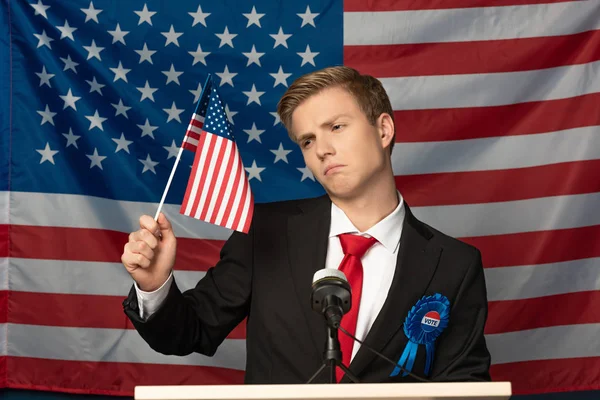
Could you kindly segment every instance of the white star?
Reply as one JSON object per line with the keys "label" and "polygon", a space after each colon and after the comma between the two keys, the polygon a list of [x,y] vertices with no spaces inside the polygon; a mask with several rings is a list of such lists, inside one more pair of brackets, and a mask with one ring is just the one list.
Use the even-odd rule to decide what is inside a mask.
{"label": "white star", "polygon": [[145,22],[152,26],[151,16],[152,17],[157,12],[150,12],[148,9],[146,4],[144,4],[143,10],[139,11],[134,11],[139,17],[139,19],[138,26]]}
{"label": "white star", "polygon": [[248,173],[248,179],[249,181],[254,178],[262,182],[261,178],[260,173],[265,170],[265,168],[257,167],[256,162],[254,159],[251,167],[245,167],[245,169]]}
{"label": "white star", "polygon": [[261,27],[260,20],[265,14],[257,13],[255,7],[253,6],[251,13],[244,13],[243,15],[248,19],[247,28],[254,24],[258,26],[259,27]]}
{"label": "white star", "polygon": [[179,33],[174,31],[174,28],[172,24],[168,32],[161,32],[162,35],[165,36],[166,40],[165,47],[172,43],[179,47],[178,38],[183,35],[183,33]]}
{"label": "white star", "polygon": [[90,169],[96,166],[103,170],[103,168],[101,162],[107,157],[105,156],[100,156],[97,151],[97,147],[96,149],[95,147],[93,155],[85,155],[91,160]]}
{"label": "white star", "polygon": [[307,4],[307,7],[305,13],[297,13],[297,14],[301,19],[302,17],[302,23],[301,27],[303,27],[308,24],[313,25],[311,26],[316,27],[314,20],[319,14],[320,13],[311,13],[310,7]]}
{"label": "white star", "polygon": [[278,45],[282,45],[288,49],[287,40],[293,35],[289,34],[284,34],[281,26],[277,34],[270,34],[270,35],[275,41],[274,47],[275,49]]}
{"label": "white star", "polygon": [[69,128],[69,133],[67,134],[63,133],[62,135],[67,139],[67,143],[66,146],[67,148],[71,145],[78,149],[77,140],[82,136],[76,135],[74,135],[71,128]]}
{"label": "white star", "polygon": [[167,160],[173,157],[177,157],[180,148],[177,146],[174,140],[172,140],[172,142],[171,146],[163,146],[164,149],[168,151],[169,155],[168,154]]}
{"label": "white star", "polygon": [[307,45],[306,50],[305,52],[297,52],[297,53],[301,58],[302,56],[302,61],[301,66],[303,66],[307,63],[309,63],[315,66],[314,58],[319,54],[321,53],[317,52],[311,52],[309,45]]}
{"label": "white star", "polygon": [[197,103],[200,97],[202,90],[201,84],[199,83],[198,82],[198,86],[196,90],[189,90],[194,96],[194,103]]}
{"label": "white star", "polygon": [[43,34],[34,34],[34,35],[38,40],[37,48],[39,48],[43,46],[46,46],[51,49],[51,45],[50,42],[55,40],[47,36],[47,35],[44,29],[42,33]]}
{"label": "white star", "polygon": [[285,73],[282,69],[282,66],[280,66],[278,72],[276,73],[270,73],[270,74],[274,79],[275,77],[275,82],[273,87],[275,87],[279,84],[286,86],[284,87],[288,87],[287,78],[293,74],[289,73]]}
{"label": "white star", "polygon": [[153,140],[154,138],[153,131],[157,129],[159,127],[157,126],[151,126],[148,119],[146,119],[146,121],[144,125],[137,125],[142,131],[141,137],[148,136],[150,136]]}
{"label": "white star", "polygon": [[154,53],[156,53],[156,51],[149,50],[146,43],[144,43],[144,46],[142,50],[135,50],[135,52],[139,54],[140,58],[139,62],[140,64],[145,61],[147,61],[151,64],[153,64],[153,62],[151,58]]}
{"label": "white star", "polygon": [[247,105],[252,104],[250,103],[255,102],[259,105],[261,105],[260,98],[265,92],[261,92],[257,91],[254,84],[253,83],[251,91],[246,91],[242,92],[248,97]]}
{"label": "white star", "polygon": [[164,108],[163,111],[164,111],[169,115],[167,121],[168,122],[169,122],[174,119],[181,123],[180,117],[179,115],[185,110],[183,109],[177,109],[176,106],[175,102],[173,101],[171,108]]}
{"label": "white star", "polygon": [[75,40],[73,34],[78,28],[73,27],[69,26],[69,24],[67,20],[65,20],[65,24],[62,26],[56,26],[57,29],[60,30],[61,34],[60,38],[61,40],[67,37],[74,41]]}
{"label": "white star", "polygon": [[206,66],[206,62],[205,58],[211,53],[209,52],[203,52],[199,43],[197,49],[195,52],[189,51],[188,53],[194,57],[193,64],[194,65],[198,62],[200,62]]}
{"label": "white star", "polygon": [[50,7],[43,4],[41,0],[39,0],[37,4],[29,4],[34,8],[35,12],[35,15],[41,15],[45,18],[48,19],[47,13],[46,12]]}
{"label": "white star", "polygon": [[93,81],[86,81],[90,86],[90,93],[94,92],[95,91],[99,93],[101,95],[103,95],[101,90],[105,85],[97,82],[95,77],[93,77]]}
{"label": "white star", "polygon": [[44,111],[38,111],[36,112],[42,116],[42,120],[41,125],[43,125],[47,122],[54,126],[54,124],[53,117],[58,113],[52,112],[51,112],[48,106],[47,104]]}
{"label": "white star", "polygon": [[192,27],[196,25],[198,23],[200,23],[206,27],[206,18],[211,14],[209,13],[203,13],[202,10],[201,6],[199,5],[197,10],[195,13],[189,12],[187,13],[194,18],[193,22]]}
{"label": "white star", "polygon": [[115,116],[122,115],[126,118],[128,119],[127,111],[132,108],[130,107],[124,106],[124,105],[121,98],[118,104],[111,104],[116,110]]}
{"label": "white star", "polygon": [[77,73],[76,68],[74,68],[80,64],[73,61],[72,62],[70,55],[68,55],[66,59],[61,57],[60,59],[65,63],[65,65],[63,69],[63,71],[67,71],[65,70],[70,69],[75,73]]}
{"label": "white star", "polygon": [[281,123],[280,117],[278,113],[276,112],[270,112],[270,113],[275,119],[273,126],[278,125],[276,124]]}
{"label": "white star", "polygon": [[82,97],[77,97],[73,95],[71,90],[69,87],[69,90],[67,94],[63,96],[58,96],[64,101],[64,105],[63,110],[69,107],[74,108],[72,109],[77,110],[76,107],[76,101],[80,100],[81,98]]}
{"label": "white star", "polygon": [[84,116],[90,121],[90,125],[89,130],[92,130],[93,128],[97,128],[103,131],[103,128],[102,123],[108,119],[106,118],[100,117],[97,110],[96,110],[93,116]]}
{"label": "white star", "polygon": [[40,161],[40,165],[41,164],[46,161],[48,161],[54,165],[55,164],[54,159],[53,157],[59,152],[54,150],[53,150],[49,147],[49,143],[47,141],[45,148],[43,149],[36,149],[36,150],[42,157]]}
{"label": "white star", "polygon": [[226,65],[223,73],[216,73],[221,79],[220,86],[222,86],[227,83],[231,85],[233,87],[234,85],[232,79],[239,73],[230,73],[228,69],[228,66]]}
{"label": "white star", "polygon": [[214,34],[217,36],[221,39],[219,47],[220,48],[226,44],[233,48],[234,48],[234,46],[232,40],[238,35],[236,34],[230,34],[228,30],[228,27],[226,26],[224,33],[220,34]]}
{"label": "white star", "polygon": [[259,143],[263,143],[261,141],[260,135],[266,131],[257,129],[256,125],[254,122],[251,129],[245,129],[244,132],[248,134],[248,139],[247,143],[249,143],[253,140],[255,140],[259,142]]}
{"label": "white star", "polygon": [[288,163],[287,156],[287,155],[293,151],[291,150],[285,150],[282,145],[282,143],[280,143],[280,145],[278,149],[274,150],[269,150],[276,156],[274,162],[275,163],[276,163],[280,160],[285,161],[283,162]]}
{"label": "white star", "polygon": [[308,167],[303,167],[305,168],[296,168],[301,172],[302,172],[301,182],[308,178],[308,179],[312,179],[310,180],[315,181],[314,175],[313,174],[309,169]]}
{"label": "white star", "polygon": [[88,51],[88,55],[87,60],[91,59],[93,57],[97,58],[98,60],[102,61],[100,54],[100,52],[105,48],[103,47],[99,47],[95,44],[95,40],[92,40],[92,44],[89,46],[84,46],[82,47]]}
{"label": "white star", "polygon": [[230,123],[230,124],[234,125],[233,118],[238,112],[234,111],[230,111],[228,104],[225,104],[225,109],[228,119]]}
{"label": "white star", "polygon": [[153,93],[157,91],[159,89],[151,88],[149,85],[147,79],[144,87],[137,87],[136,89],[142,93],[142,98],[141,96],[140,102],[146,98],[150,99],[153,103],[155,101],[153,95]]}
{"label": "white star", "polygon": [[260,57],[264,55],[266,53],[260,53],[256,52],[255,46],[253,45],[250,53],[241,53],[248,58],[247,66],[249,66],[254,63],[258,65],[259,66],[261,66],[260,61]]}
{"label": "white star", "polygon": [[89,20],[93,20],[97,23],[99,22],[98,19],[98,14],[104,10],[94,8],[93,2],[90,2],[90,7],[87,9],[83,9],[82,7],[81,11],[85,13],[87,18],[85,20],[86,24]]}
{"label": "white star", "polygon": [[115,153],[120,152],[118,151],[123,150],[129,154],[130,154],[129,148],[128,147],[133,141],[126,140],[123,133],[121,133],[120,139],[116,139],[112,138],[112,139],[117,145],[117,149],[116,147]]}
{"label": "white star", "polygon": [[141,159],[138,159],[144,166],[142,173],[144,173],[149,170],[150,171],[155,174],[156,174],[154,167],[160,163],[156,162],[155,162],[151,159],[149,154],[148,154],[146,159],[145,160]]}
{"label": "white star", "polygon": [[130,72],[132,70],[123,68],[121,61],[119,61],[119,64],[117,68],[110,68],[110,69],[115,75],[113,82],[115,82],[120,79],[125,80],[123,81],[128,82],[126,74]]}
{"label": "white star", "polygon": [[130,31],[122,31],[120,27],[120,24],[118,23],[115,30],[113,31],[108,31],[108,33],[112,35],[113,39],[112,44],[116,43],[117,41],[123,43],[121,44],[126,45],[124,38],[129,32]]}
{"label": "white star", "polygon": [[179,85],[180,85],[179,78],[179,76],[183,74],[183,72],[179,72],[174,69],[174,65],[172,63],[169,71],[160,71],[167,76],[167,80],[166,84],[169,84],[170,82],[174,82]]}
{"label": "white star", "polygon": [[45,84],[49,87],[51,87],[50,83],[50,79],[54,77],[56,75],[54,74],[48,74],[46,71],[45,66],[43,66],[43,69],[41,73],[36,73],[40,79],[40,85],[39,83],[40,88],[43,84]]}

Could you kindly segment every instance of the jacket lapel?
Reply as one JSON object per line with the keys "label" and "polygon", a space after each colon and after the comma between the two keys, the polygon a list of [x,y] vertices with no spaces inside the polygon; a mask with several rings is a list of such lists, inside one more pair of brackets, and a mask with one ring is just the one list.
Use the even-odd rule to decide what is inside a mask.
{"label": "jacket lapel", "polygon": [[316,271],[325,268],[326,257],[331,215],[331,202],[327,196],[323,196],[310,202],[299,205],[299,213],[290,217],[288,228],[289,263],[297,296],[310,331],[316,350],[321,360],[323,354],[326,336],[325,319],[320,315],[312,310],[310,302],[313,276]]}
{"label": "jacket lapel", "polygon": [[[407,204],[405,204],[406,212],[394,276],[388,297],[365,339],[365,343],[379,352],[397,335],[404,335],[402,328],[406,316],[416,301],[424,295],[435,272],[442,249],[429,245],[432,234],[424,225],[413,216]],[[353,360],[350,367],[354,374],[359,375],[372,361],[377,356],[362,345]],[[348,378],[344,376],[343,381],[349,382]]]}

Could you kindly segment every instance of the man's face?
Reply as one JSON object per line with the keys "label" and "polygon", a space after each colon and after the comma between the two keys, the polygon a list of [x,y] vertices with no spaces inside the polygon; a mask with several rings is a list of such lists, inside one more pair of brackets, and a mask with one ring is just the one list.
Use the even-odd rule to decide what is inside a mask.
{"label": "man's face", "polygon": [[369,189],[369,183],[391,171],[388,151],[384,148],[393,138],[393,124],[387,114],[382,114],[376,122],[375,126],[371,125],[351,94],[342,88],[334,87],[312,96],[299,105],[292,114],[292,131],[302,151],[306,165],[331,196],[343,199],[348,199],[365,194]]}

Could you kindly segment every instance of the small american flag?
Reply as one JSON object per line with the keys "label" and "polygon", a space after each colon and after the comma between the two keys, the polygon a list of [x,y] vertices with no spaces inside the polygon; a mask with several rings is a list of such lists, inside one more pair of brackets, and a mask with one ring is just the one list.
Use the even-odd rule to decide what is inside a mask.
{"label": "small american flag", "polygon": [[234,139],[232,126],[228,120],[225,109],[209,75],[199,102],[197,111],[193,115],[184,140],[184,148],[196,151],[194,161],[180,213],[231,229],[247,233],[252,219],[254,202],[249,183]]}

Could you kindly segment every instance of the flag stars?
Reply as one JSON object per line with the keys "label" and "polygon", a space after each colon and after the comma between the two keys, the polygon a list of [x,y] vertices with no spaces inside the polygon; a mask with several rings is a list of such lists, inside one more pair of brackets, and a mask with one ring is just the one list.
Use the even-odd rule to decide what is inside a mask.
{"label": "flag stars", "polygon": [[145,61],[150,62],[148,63],[153,64],[152,58],[151,58],[154,53],[156,53],[156,51],[149,50],[146,43],[145,42],[142,50],[135,50],[135,51],[140,57],[139,64],[140,64]]}
{"label": "flag stars", "polygon": [[37,4],[30,4],[31,6],[35,11],[35,15],[41,15],[45,18],[48,19],[47,12],[46,12],[50,7],[43,4],[41,0],[39,0]]}
{"label": "flag stars", "polygon": [[261,28],[260,19],[266,14],[262,13],[257,13],[256,10],[255,6],[253,6],[251,13],[243,13],[243,16],[247,18],[248,19],[247,28],[251,26],[251,25],[255,25]]}
{"label": "flag stars", "polygon": [[234,125],[233,118],[238,112],[230,110],[227,104],[225,104],[225,111],[227,115],[228,121],[229,119],[230,124]]}
{"label": "flag stars", "polygon": [[221,39],[220,43],[219,48],[223,47],[224,45],[228,45],[232,48],[234,48],[234,46],[232,40],[238,35],[229,33],[228,28],[226,25],[224,32],[221,34],[214,34]]}
{"label": "flag stars", "polygon": [[90,46],[83,46],[83,47],[88,53],[87,60],[91,59],[92,58],[96,58],[100,61],[102,61],[100,54],[101,51],[104,50],[104,47],[99,47],[95,44],[95,40],[92,40],[92,42]]}
{"label": "flag stars", "polygon": [[144,87],[137,87],[136,89],[142,93],[141,97],[140,102],[147,98],[153,102],[155,101],[153,95],[158,89],[150,87],[148,82],[147,80]]}
{"label": "flag stars", "polygon": [[90,132],[93,128],[97,128],[104,132],[103,128],[102,123],[106,121],[108,119],[106,118],[100,117],[97,110],[96,110],[93,116],[85,116],[90,122],[90,126],[89,128]]}
{"label": "flag stars", "polygon": [[256,125],[257,124],[253,123],[251,129],[245,129],[244,132],[248,134],[248,139],[247,143],[249,143],[254,140],[259,141],[257,142],[262,143],[260,135],[264,133],[266,131],[257,129]]}
{"label": "flag stars", "polygon": [[166,84],[168,84],[171,82],[177,83],[175,84],[180,85],[179,78],[183,73],[184,72],[179,72],[174,69],[174,65],[172,63],[171,66],[170,70],[166,71],[160,71],[167,76],[167,79]]}
{"label": "flag stars", "polygon": [[36,149],[37,152],[42,156],[40,161],[40,165],[41,164],[47,161],[54,165],[55,165],[54,158],[54,157],[59,151],[51,149],[48,142],[47,141],[45,148],[43,149]]}
{"label": "flag stars", "polygon": [[168,115],[167,123],[168,122],[172,121],[170,120],[175,120],[181,123],[180,114],[185,110],[176,108],[176,105],[174,101],[173,102],[171,108],[167,108],[163,109]]}
{"label": "flag stars", "polygon": [[302,23],[301,28],[305,26],[306,25],[311,25],[314,27],[316,27],[314,20],[319,14],[320,13],[311,13],[310,7],[307,4],[307,7],[305,13],[297,13],[298,16],[302,19]]}
{"label": "flag stars", "polygon": [[284,163],[288,163],[287,156],[288,154],[292,152],[292,150],[285,150],[283,147],[282,143],[280,143],[279,148],[275,150],[270,150],[274,155],[275,153],[275,158],[274,163],[276,163],[280,160],[286,162]]}
{"label": "flag stars", "polygon": [[44,46],[49,47],[47,48],[51,49],[51,44],[49,43],[55,40],[51,38],[46,34],[45,30],[43,30],[42,34],[34,34],[34,35],[38,40],[37,48]]}
{"label": "flag stars", "polygon": [[63,96],[58,96],[64,101],[64,105],[63,110],[69,107],[73,108],[76,112],[76,102],[81,99],[81,97],[77,97],[73,95],[71,90],[70,87],[67,94]]}
{"label": "flag stars", "polygon": [[228,66],[226,64],[223,73],[216,73],[221,79],[220,86],[222,86],[225,84],[230,84],[233,88],[234,86],[232,79],[239,73],[233,73],[228,70]]}
{"label": "flag stars", "polygon": [[42,120],[40,125],[43,125],[48,122],[49,123],[54,126],[54,122],[53,120],[54,116],[58,113],[54,112],[51,112],[48,105],[47,104],[44,111],[39,111],[39,110],[36,112],[42,116]]}
{"label": "flag stars", "polygon": [[284,72],[281,65],[277,73],[270,73],[270,74],[275,80],[273,88],[280,84],[286,87],[288,87],[287,78],[288,78],[293,74],[289,73],[284,73]]}
{"label": "flag stars", "polygon": [[86,9],[82,8],[80,10],[86,14],[85,23],[86,23],[91,20],[96,21],[94,22],[99,23],[98,18],[98,14],[102,12],[103,10],[94,8],[93,2],[90,2],[90,6]]}
{"label": "flag stars", "polygon": [[278,112],[271,112],[268,114],[270,114],[275,118],[275,122],[273,122],[273,126],[274,126],[281,123],[281,119],[279,118],[279,114],[276,113]]}
{"label": "flag stars", "polygon": [[172,144],[169,146],[163,146],[164,149],[168,151],[168,155],[167,160],[174,157],[177,157],[178,153],[180,148],[176,145],[175,140],[172,140]]}
{"label": "flag stars", "polygon": [[149,121],[147,118],[146,121],[144,125],[137,125],[142,131],[141,137],[148,136],[150,136],[153,140],[154,138],[153,131],[157,129],[159,127],[150,125]]}
{"label": "flag stars", "polygon": [[63,71],[71,70],[75,73],[77,74],[76,67],[77,66],[80,64],[73,61],[72,62],[70,55],[68,55],[67,58],[60,58],[63,62],[65,65],[63,69]]}
{"label": "flag stars", "polygon": [[100,93],[98,94],[103,95],[101,89],[106,85],[98,83],[95,77],[93,77],[93,81],[90,81],[86,80],[86,81],[90,86],[90,93],[95,92]]}
{"label": "flag stars", "polygon": [[306,50],[305,52],[299,52],[297,53],[302,59],[301,67],[308,63],[309,63],[314,66],[316,66],[314,60],[314,58],[320,53],[318,52],[311,52],[309,45],[307,45]]}
{"label": "flag stars", "polygon": [[211,53],[202,51],[201,45],[199,43],[197,49],[195,52],[189,51],[188,53],[194,57],[193,64],[191,65],[194,65],[199,62],[205,65],[206,67],[206,57]]}
{"label": "flag stars", "polygon": [[208,13],[204,13],[202,10],[201,6],[199,5],[197,10],[195,13],[191,12],[187,13],[194,18],[194,20],[192,24],[192,27],[199,23],[206,27],[207,27],[206,22],[206,18],[210,15],[212,14]]}
{"label": "flag stars", "polygon": [[138,26],[142,24],[143,23],[147,23],[152,26],[152,22],[151,19],[156,13],[157,12],[152,12],[148,10],[147,5],[145,2],[143,9],[140,11],[134,11],[139,17]]}
{"label": "flag stars", "polygon": [[106,156],[100,156],[98,153],[97,148],[94,148],[94,153],[90,155],[86,155],[90,160],[91,161],[90,165],[90,169],[91,169],[95,166],[102,170],[103,170],[102,164],[101,164],[103,160],[107,158]]}
{"label": "flag stars", "polygon": [[302,172],[301,182],[302,182],[306,179],[311,179],[309,180],[315,181],[314,175],[313,174],[309,169],[308,167],[305,167],[296,169]]}
{"label": "flag stars", "polygon": [[258,167],[255,160],[253,160],[251,167],[245,167],[245,169],[248,173],[248,179],[249,181],[255,178],[255,179],[262,182],[261,176],[260,174],[266,169],[262,167]]}
{"label": "flag stars", "polygon": [[169,44],[173,44],[178,47],[179,47],[178,38],[184,34],[181,32],[175,32],[172,24],[168,32],[161,32],[162,35],[165,36],[166,40],[165,47],[169,45]]}
{"label": "flag stars", "polygon": [[75,39],[73,33],[79,28],[71,27],[69,24],[67,20],[65,20],[65,24],[62,26],[58,26],[56,27],[61,33],[60,39],[68,38],[72,40],[73,42]]}
{"label": "flag stars", "polygon": [[108,31],[108,32],[113,38],[112,44],[116,44],[114,43],[119,42],[126,46],[126,44],[124,37],[130,32],[128,31],[122,31],[120,27],[120,24],[118,23],[115,30],[113,31]]}
{"label": "flag stars", "polygon": [[143,165],[144,166],[142,172],[143,173],[150,171],[154,174],[156,174],[155,167],[155,166],[159,164],[159,162],[156,162],[152,160],[149,154],[148,154],[145,160],[143,159],[138,159]]}
{"label": "flag stars", "polygon": [[119,139],[112,138],[112,139],[117,145],[115,152],[116,153],[122,150],[130,154],[130,151],[128,147],[134,141],[126,140],[123,133],[121,133],[121,135]]}
{"label": "flag stars", "polygon": [[256,90],[255,86],[253,83],[251,91],[246,91],[242,92],[248,97],[247,105],[248,105],[254,102],[258,104],[259,105],[261,105],[260,98],[265,92],[261,92]]}
{"label": "flag stars", "polygon": [[188,91],[194,95],[194,103],[197,103],[199,100],[202,90],[201,84],[199,82],[196,90],[190,90]]}
{"label": "flag stars", "polygon": [[117,104],[111,104],[116,110],[115,116],[122,115],[126,118],[128,119],[127,111],[131,109],[131,107],[128,107],[123,104],[122,99],[119,99],[119,103]]}
{"label": "flag stars", "polygon": [[123,81],[128,82],[127,77],[126,75],[132,70],[123,68],[121,61],[119,61],[119,64],[117,68],[110,68],[110,69],[115,75],[113,82],[115,82],[120,79],[125,80]]}
{"label": "flag stars", "polygon": [[252,64],[256,64],[260,67],[261,66],[260,59],[265,53],[262,53],[256,52],[255,46],[253,45],[250,53],[241,53],[248,58],[247,66],[249,66]]}
{"label": "flag stars", "polygon": [[276,34],[270,34],[270,35],[274,40],[275,38],[274,48],[279,47],[277,46],[281,45],[285,47],[288,48],[287,40],[293,35],[289,34],[285,34],[282,29],[282,27],[280,27],[279,32]]}
{"label": "flag stars", "polygon": [[46,69],[44,65],[41,73],[36,73],[40,80],[40,84],[39,85],[40,87],[45,84],[49,87],[51,87],[50,80],[52,78],[56,75],[54,74],[50,74],[46,72]]}
{"label": "flag stars", "polygon": [[82,136],[76,135],[74,135],[71,128],[69,128],[69,132],[68,134],[64,133],[62,134],[67,140],[66,148],[67,148],[72,145],[77,149],[78,149],[77,140]]}

